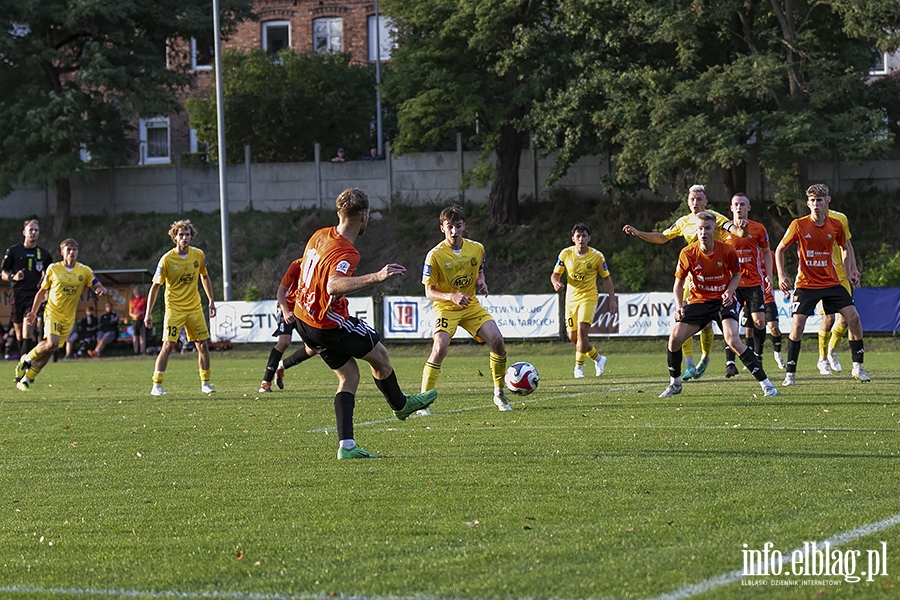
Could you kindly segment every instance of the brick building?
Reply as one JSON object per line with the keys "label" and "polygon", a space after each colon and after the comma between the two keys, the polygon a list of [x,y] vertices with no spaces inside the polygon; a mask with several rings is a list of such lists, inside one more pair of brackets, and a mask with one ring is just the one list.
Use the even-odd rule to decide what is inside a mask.
{"label": "brick building", "polygon": [[[353,62],[374,62],[377,56],[376,37],[376,26],[380,24],[381,60],[390,59],[391,44],[388,20],[382,14],[376,22],[374,0],[254,0],[254,11],[259,18],[259,22],[247,22],[240,25],[235,33],[222,41],[223,48],[253,49],[258,48],[274,53],[286,47],[298,52],[313,50],[320,52],[351,52]],[[196,138],[189,126],[189,114],[183,112],[179,114],[141,120],[137,125],[140,142],[140,155],[135,162],[139,164],[173,164],[181,154],[200,150]],[[169,61],[190,61],[194,82],[187,94],[206,93],[214,83],[214,57],[211,32],[209,40],[191,40],[190,47],[173,47],[169,49]]]}

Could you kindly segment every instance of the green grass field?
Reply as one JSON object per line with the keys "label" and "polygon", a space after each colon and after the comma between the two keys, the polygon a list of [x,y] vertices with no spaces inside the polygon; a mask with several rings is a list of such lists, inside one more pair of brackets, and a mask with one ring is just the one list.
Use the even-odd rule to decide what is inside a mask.
{"label": "green grass field", "polygon": [[[466,346],[454,347],[445,362],[434,416],[396,421],[369,377],[364,377],[356,408],[356,441],[385,457],[379,460],[337,461],[333,410],[334,376],[317,357],[288,372],[285,391],[257,394],[268,348],[213,354],[213,381],[219,393],[208,397],[200,393],[194,354],[170,360],[164,398],[149,397],[152,360],[129,358],[50,363],[27,394],[13,389],[11,362],[0,398],[0,598],[219,598],[257,600],[330,597],[415,598],[896,598],[900,592],[898,493],[900,352],[868,352],[865,363],[874,381],[863,386],[850,378],[848,353],[844,352],[845,374],[822,377],[815,370],[814,342],[806,341],[796,386],[768,399],[747,373],[725,381],[720,352],[703,380],[686,384],[680,397],[657,399],[667,381],[663,341],[653,354],[610,353],[606,376],[573,380],[571,347],[562,344],[510,346],[509,359],[533,361],[542,376],[537,393],[514,401],[514,412],[500,413],[491,403],[487,351]],[[736,577],[746,549],[762,550],[767,541],[784,552],[866,526],[838,548],[862,551],[854,573],[866,570],[867,551],[886,549],[888,574],[851,584],[842,577]],[[393,351],[399,381],[406,391],[417,391],[425,354],[421,346]],[[783,377],[767,355],[765,366],[778,387]]]}

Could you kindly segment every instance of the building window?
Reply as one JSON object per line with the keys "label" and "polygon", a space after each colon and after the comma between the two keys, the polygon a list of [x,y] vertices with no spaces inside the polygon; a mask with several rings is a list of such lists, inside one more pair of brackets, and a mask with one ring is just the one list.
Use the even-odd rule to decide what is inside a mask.
{"label": "building window", "polygon": [[378,49],[376,46],[376,38],[380,45],[380,58],[381,62],[390,60],[392,50],[395,46],[393,24],[390,18],[381,15],[377,18],[373,15],[368,18],[368,42],[369,61],[373,62],[379,59]]}
{"label": "building window", "polygon": [[206,142],[202,142],[198,140],[197,133],[196,129],[190,129],[189,134],[189,149],[191,153],[207,154],[209,144]]}
{"label": "building window", "polygon": [[148,165],[153,164],[170,164],[170,130],[168,118],[156,118],[152,119],[140,119],[140,141],[141,151],[140,164]]}
{"label": "building window", "polygon": [[318,18],[313,21],[313,47],[316,53],[335,52],[341,52],[343,49],[342,36],[343,38],[343,26],[342,19],[338,17],[330,17],[328,18]]}
{"label": "building window", "polygon": [[212,42],[208,40],[198,40],[195,38],[191,38],[191,65],[193,70],[208,70],[212,68],[214,61],[214,46]]}
{"label": "building window", "polygon": [[264,51],[269,54],[275,54],[284,49],[291,47],[290,34],[290,25],[288,21],[270,21],[262,24],[262,46]]}

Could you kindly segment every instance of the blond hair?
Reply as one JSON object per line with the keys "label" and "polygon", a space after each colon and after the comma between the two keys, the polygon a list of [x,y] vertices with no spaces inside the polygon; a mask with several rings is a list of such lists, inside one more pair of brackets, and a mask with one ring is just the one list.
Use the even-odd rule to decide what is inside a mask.
{"label": "blond hair", "polygon": [[78,244],[73,238],[67,238],[60,242],[59,246],[61,250],[67,247],[72,247],[78,250],[79,246]]}
{"label": "blond hair", "polygon": [[715,223],[716,219],[715,215],[710,212],[706,211],[702,211],[696,214],[697,219],[702,222],[711,221]]}

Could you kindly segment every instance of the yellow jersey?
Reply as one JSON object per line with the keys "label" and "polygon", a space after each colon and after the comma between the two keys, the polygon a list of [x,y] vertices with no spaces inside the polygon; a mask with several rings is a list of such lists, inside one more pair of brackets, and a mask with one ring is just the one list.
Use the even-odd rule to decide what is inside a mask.
{"label": "yellow jersey", "polygon": [[597,302],[598,290],[597,279],[598,275],[603,278],[609,277],[608,267],[604,256],[601,252],[589,247],[584,255],[578,255],[575,245],[562,250],[559,255],[553,272],[561,275],[565,272],[567,280],[566,299],[567,304],[575,303],[587,300]]}
{"label": "yellow jersey", "polygon": [[[479,242],[463,238],[462,248],[458,251],[454,251],[444,240],[432,249],[426,256],[423,268],[422,284],[434,286],[439,292],[450,293],[462,292],[469,296],[474,304],[479,304],[476,295],[476,281],[483,268],[485,257],[484,246]],[[434,303],[433,310],[462,310],[462,308],[450,301],[439,301]]]}
{"label": "yellow jersey", "polygon": [[70,270],[62,261],[50,265],[47,269],[41,284],[41,290],[49,290],[45,311],[49,312],[62,322],[74,322],[80,298],[85,287],[93,287],[95,280],[94,275],[90,267],[77,262]]}
{"label": "yellow jersey", "polygon": [[165,284],[165,296],[166,310],[171,313],[186,314],[202,310],[201,300],[198,288],[198,281],[200,277],[208,275],[203,251],[189,246],[187,254],[183,257],[178,254],[178,249],[174,248],[162,256],[159,262],[152,281],[159,285]]}
{"label": "yellow jersey", "polygon": [[[833,260],[836,272],[839,280],[842,284],[847,281],[847,277],[843,261],[843,257],[841,249],[839,245],[835,244],[833,248]],[[834,218],[840,222],[843,228],[846,240],[849,241],[851,237],[848,220],[845,214],[832,210],[828,210],[828,216]]]}
{"label": "yellow jersey", "polygon": [[[681,217],[661,233],[668,239],[672,239],[679,236],[683,237],[686,243],[689,244],[696,242],[698,238],[699,220],[693,212]],[[713,210],[705,210],[715,216],[716,220],[715,240],[719,241],[723,241],[722,230],[729,230],[731,223],[729,219],[723,215]]]}

